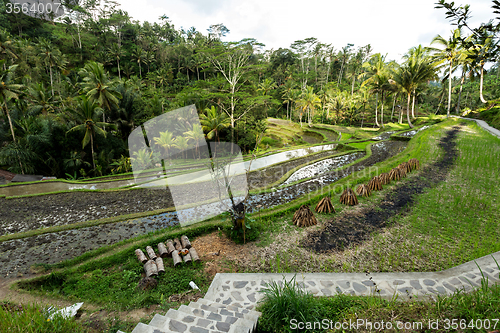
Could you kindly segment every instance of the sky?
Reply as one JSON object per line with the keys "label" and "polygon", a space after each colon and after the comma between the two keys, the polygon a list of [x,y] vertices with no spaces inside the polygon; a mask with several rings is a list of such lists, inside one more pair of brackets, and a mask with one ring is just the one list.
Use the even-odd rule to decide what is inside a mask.
{"label": "sky", "polygon": [[[294,41],[312,37],[317,38],[321,43],[330,44],[338,51],[349,43],[356,48],[370,44],[374,53],[387,54],[387,59],[399,61],[409,48],[419,45],[428,46],[434,37],[439,34],[447,39],[454,28],[446,18],[444,9],[434,9],[437,0],[304,0],[252,0],[248,1],[230,0],[117,0],[123,10],[127,11],[133,20],[158,22],[161,15],[167,15],[176,29],[182,28],[186,30],[192,27],[206,35],[209,25],[223,23],[230,31],[223,41],[238,41],[244,38],[254,38],[265,45],[265,49],[289,48]],[[463,2],[455,0],[456,4],[470,4],[472,15],[471,26],[474,27],[494,17],[491,0],[467,0]]]}

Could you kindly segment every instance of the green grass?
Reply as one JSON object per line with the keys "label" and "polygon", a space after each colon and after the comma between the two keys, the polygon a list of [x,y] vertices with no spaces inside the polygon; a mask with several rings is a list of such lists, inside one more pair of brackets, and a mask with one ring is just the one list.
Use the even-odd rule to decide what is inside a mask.
{"label": "green grass", "polygon": [[61,316],[54,316],[52,320],[49,319],[47,314],[43,312],[39,306],[35,305],[29,305],[17,306],[13,304],[4,302],[0,304],[0,332],[17,333],[66,333],[70,332],[75,333],[81,333],[88,332],[88,329],[76,322],[73,318],[69,319],[65,319]]}
{"label": "green grass", "polygon": [[[257,269],[270,272],[309,272],[320,271],[343,272],[378,271],[435,271],[449,268],[500,250],[500,199],[500,139],[494,137],[471,122],[467,122],[467,127],[459,134],[457,142],[460,154],[446,181],[426,190],[405,216],[397,216],[388,221],[388,228],[378,231],[368,242],[348,248],[346,252],[320,257],[287,242],[281,243],[278,255],[269,258]],[[418,158],[423,166],[436,160],[443,154],[437,143],[446,131],[462,121],[450,119],[418,133],[409,143],[407,148],[400,154],[361,172],[354,173],[332,185],[293,201],[288,204],[261,212],[263,218],[256,218],[262,229],[262,236],[258,244],[265,246],[275,241],[279,233],[292,233],[297,229],[290,225],[294,211],[305,203],[313,209],[319,200],[327,194],[331,195],[337,214],[324,216],[317,213],[317,218],[327,221],[344,210],[354,209],[338,204],[339,194],[347,186],[354,188],[358,183],[366,183],[372,176],[385,172],[411,158]],[[361,204],[377,206],[390,186],[384,186],[384,191],[374,192],[370,198],[358,198]],[[416,175],[412,172],[409,177],[398,182],[403,183]]]}
{"label": "green grass", "polygon": [[349,143],[349,146],[358,149],[363,149],[363,150],[370,144],[377,142],[378,141],[363,141],[365,142],[361,142]]}
{"label": "green grass", "polygon": [[82,272],[64,273],[55,272],[40,280],[35,280],[21,284],[24,289],[30,291],[38,291],[53,297],[63,296],[70,300],[80,300],[101,305],[110,309],[128,310],[136,308],[147,307],[154,304],[160,304],[167,300],[169,296],[190,290],[189,282],[193,281],[203,290],[207,290],[210,282],[203,272],[203,263],[184,264],[180,267],[174,268],[170,258],[164,260],[166,272],[160,276],[155,278],[158,282],[158,286],[150,291],[141,291],[137,289],[143,270],[143,265],[134,257],[129,257],[119,264],[110,266],[104,265],[99,268]]}
{"label": "green grass", "polygon": [[[376,296],[362,297],[339,294],[333,297],[314,297],[297,287],[294,280],[287,282],[281,287],[274,283],[264,290],[264,296],[258,310],[263,313],[259,320],[259,332],[294,332],[298,322],[305,322],[303,332],[333,332],[336,323],[356,323],[358,318],[373,323],[390,322],[395,329],[399,322],[410,323],[411,327],[410,331],[437,331],[428,328],[429,322],[438,323],[441,331],[479,332],[493,331],[500,328],[500,285],[488,286],[487,280],[483,278],[481,287],[469,293],[465,293],[461,290],[457,290],[453,295],[444,297],[440,296],[434,301],[426,299],[401,300],[394,296],[390,301]],[[491,326],[486,330],[473,325],[486,323],[488,319]],[[351,332],[357,330],[350,330],[347,324],[343,331]],[[327,324],[322,323],[322,319],[327,319]],[[311,329],[307,329],[309,321]],[[363,325],[360,330],[367,329]]]}

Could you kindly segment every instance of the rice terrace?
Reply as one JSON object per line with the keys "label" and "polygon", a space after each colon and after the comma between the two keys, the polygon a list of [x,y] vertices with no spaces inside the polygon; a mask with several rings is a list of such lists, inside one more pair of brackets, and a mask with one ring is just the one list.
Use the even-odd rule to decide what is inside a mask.
{"label": "rice terrace", "polygon": [[254,37],[228,42],[229,29],[222,23],[211,25],[206,34],[195,29],[177,29],[165,14],[155,23],[135,21],[117,0],[67,2],[52,12],[49,1],[38,1],[36,7],[22,0],[0,0],[0,271],[0,332],[107,332],[118,333],[199,332],[500,332],[500,1],[492,0],[487,21],[472,20],[473,7],[440,0],[430,6],[449,26],[449,35],[434,34],[426,44],[413,46],[397,61],[369,45],[337,47],[313,37],[295,41],[287,48],[267,48]]}

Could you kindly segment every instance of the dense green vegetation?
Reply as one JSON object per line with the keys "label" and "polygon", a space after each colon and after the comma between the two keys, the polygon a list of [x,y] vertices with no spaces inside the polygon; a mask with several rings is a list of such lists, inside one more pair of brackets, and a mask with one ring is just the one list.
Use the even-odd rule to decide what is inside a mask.
{"label": "dense green vegetation", "polygon": [[[496,63],[487,72],[484,66],[496,62],[498,53],[497,26],[468,30],[466,19],[459,22],[459,28],[449,37],[437,36],[433,41],[433,48],[412,47],[399,64],[378,53],[373,54],[370,44],[353,50],[349,45],[338,50],[314,38],[294,41],[289,47],[270,51],[253,38],[234,42],[221,42],[220,38],[230,32],[223,24],[212,25],[207,36],[194,29],[176,29],[168,17],[162,16],[160,23],[136,22],[113,1],[82,1],[78,7],[68,8],[68,15],[49,22],[24,15],[6,13],[6,0],[0,2],[0,103],[2,110],[0,124],[0,166],[13,172],[72,178],[107,175],[131,170],[126,140],[133,129],[148,120],[170,110],[195,103],[204,127],[184,129],[185,139],[174,142],[165,141],[168,137],[154,140],[165,149],[179,149],[193,145],[204,131],[207,140],[231,141],[240,145],[244,152],[254,149],[257,135],[265,130],[267,116],[291,119],[301,123],[317,123],[383,126],[389,119],[410,124],[415,115],[456,112],[479,107],[487,100],[498,97],[500,67]],[[260,147],[276,145],[274,134],[270,131]],[[458,9],[448,6],[457,18],[462,14]],[[448,74],[461,71],[461,77],[455,78]],[[442,69],[445,76],[437,77]]]}

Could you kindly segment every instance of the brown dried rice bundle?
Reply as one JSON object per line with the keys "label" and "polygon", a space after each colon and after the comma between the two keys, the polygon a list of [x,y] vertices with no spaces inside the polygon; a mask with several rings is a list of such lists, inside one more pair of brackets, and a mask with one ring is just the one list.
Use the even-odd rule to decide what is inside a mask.
{"label": "brown dried rice bundle", "polygon": [[357,187],[356,192],[359,196],[367,197],[371,195],[371,191],[368,186],[364,184],[361,184]]}
{"label": "brown dried rice bundle", "polygon": [[400,169],[396,168],[393,168],[389,173],[390,179],[393,180],[399,180],[401,178],[400,173]]}
{"label": "brown dried rice bundle", "polygon": [[371,191],[375,191],[382,190],[382,184],[380,179],[378,176],[374,176],[368,183],[368,187]]}
{"label": "brown dried rice bundle", "polygon": [[293,219],[293,224],[298,226],[299,227],[305,227],[315,225],[317,224],[317,221],[312,212],[307,205],[302,205],[295,213]]}
{"label": "brown dried rice bundle", "polygon": [[325,212],[331,213],[335,213],[335,209],[332,204],[331,201],[330,197],[324,197],[324,198],[320,200],[320,201],[316,206],[315,208],[316,212],[321,213],[327,213]]}
{"label": "brown dried rice bundle", "polygon": [[350,206],[359,204],[358,203],[358,200],[355,193],[354,192],[351,188],[346,188],[343,192],[340,198],[340,202],[346,205],[350,205]]}
{"label": "brown dried rice bundle", "polygon": [[380,180],[382,185],[386,185],[390,183],[391,180],[389,174],[387,173],[383,173],[378,176]]}

